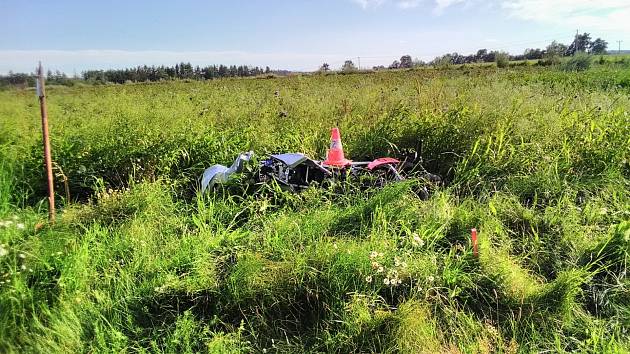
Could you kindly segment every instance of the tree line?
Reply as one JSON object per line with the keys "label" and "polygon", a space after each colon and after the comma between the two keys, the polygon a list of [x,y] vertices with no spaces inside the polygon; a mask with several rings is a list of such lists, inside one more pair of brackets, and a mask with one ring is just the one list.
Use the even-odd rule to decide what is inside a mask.
{"label": "tree line", "polygon": [[229,66],[223,65],[212,65],[203,67],[197,66],[193,67],[190,63],[182,63],[171,66],[139,66],[135,68],[104,70],[90,70],[83,72],[82,77],[85,81],[94,82],[109,82],[114,83],[137,82],[156,81],[178,79],[205,80],[209,80],[228,77],[244,77],[255,76],[274,73],[268,66],[263,69],[257,66],[251,67],[244,65],[233,65]]}
{"label": "tree line", "polygon": [[[208,80],[231,77],[247,77],[268,74],[286,75],[290,72],[283,70],[272,70],[268,65],[264,69],[258,66],[236,65],[212,65],[201,67],[182,62],[172,66],[138,66],[134,68],[99,70],[89,70],[82,72],[80,76],[69,77],[60,71],[48,71],[46,77],[47,84],[72,86],[76,82],[81,80],[85,82],[95,84],[137,82],[155,81],[181,79],[200,80]],[[10,71],[7,75],[0,75],[0,86],[21,86],[30,87],[35,86],[36,73],[14,73]]]}
{"label": "tree line", "polygon": [[438,65],[447,62],[451,64],[464,64],[484,62],[497,62],[503,58],[510,61],[537,60],[543,65],[557,63],[561,57],[573,56],[578,53],[585,53],[595,55],[606,54],[608,43],[604,40],[600,38],[591,41],[590,33],[576,34],[574,41],[569,45],[564,44],[557,41],[551,42],[545,49],[537,48],[529,48],[525,50],[523,54],[512,55],[508,53],[500,51],[489,51],[486,49],[479,49],[476,54],[464,55],[456,53],[450,53],[436,58],[429,64]]}
{"label": "tree line", "polygon": [[[494,50],[480,49],[475,54],[463,55],[456,52],[452,53],[448,53],[437,57],[431,61],[427,62],[418,59],[414,59],[409,55],[403,55],[400,60],[396,60],[387,67],[383,65],[373,66],[371,70],[400,69],[404,69],[427,66],[442,66],[454,64],[491,63],[496,62],[499,66],[507,65],[510,61],[539,60],[538,64],[543,65],[549,65],[558,63],[561,57],[573,56],[578,53],[584,53],[596,55],[606,54],[608,43],[600,37],[592,41],[590,33],[576,34],[574,41],[568,45],[555,41],[551,42],[546,48],[529,48],[525,50],[523,54],[512,55],[506,52]],[[340,70],[343,74],[359,70],[351,60],[346,60]],[[327,72],[331,70],[329,64],[325,63],[319,69],[320,72]]]}

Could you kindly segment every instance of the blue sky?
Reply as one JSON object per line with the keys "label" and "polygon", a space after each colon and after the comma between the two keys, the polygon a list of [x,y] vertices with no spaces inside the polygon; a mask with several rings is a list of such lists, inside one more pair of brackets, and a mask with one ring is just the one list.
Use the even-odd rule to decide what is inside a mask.
{"label": "blue sky", "polygon": [[608,40],[610,47],[617,48],[616,40],[624,40],[625,46],[630,47],[630,0],[325,0],[299,1],[295,0],[171,1],[82,1],[0,0],[0,73],[15,71],[32,71],[38,60],[42,60],[46,67],[72,73],[94,68],[117,68],[144,64],[155,65],[189,61],[195,65],[218,64],[245,64],[297,70],[314,70],[325,61],[338,68],[345,59],[361,58],[361,66],[387,65],[405,53],[427,61],[444,52],[472,53],[479,48],[497,49],[518,53],[529,47],[543,47],[553,39],[569,43],[576,29]]}

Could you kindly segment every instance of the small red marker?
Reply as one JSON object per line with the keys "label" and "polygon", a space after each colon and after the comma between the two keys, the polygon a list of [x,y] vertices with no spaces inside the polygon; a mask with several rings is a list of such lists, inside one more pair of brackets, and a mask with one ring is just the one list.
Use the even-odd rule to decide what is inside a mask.
{"label": "small red marker", "polygon": [[474,227],[472,230],[471,228],[471,235],[473,250],[473,255],[476,257],[478,257],[478,250],[477,235],[477,231]]}

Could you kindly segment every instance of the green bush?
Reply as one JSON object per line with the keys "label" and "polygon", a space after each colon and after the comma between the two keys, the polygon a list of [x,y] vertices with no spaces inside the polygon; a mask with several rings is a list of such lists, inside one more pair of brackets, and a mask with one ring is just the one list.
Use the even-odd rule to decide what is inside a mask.
{"label": "green bush", "polygon": [[587,54],[583,53],[578,53],[563,62],[561,68],[565,71],[573,72],[578,71],[576,72],[588,70],[591,66],[593,61],[591,56]]}
{"label": "green bush", "polygon": [[498,52],[495,57],[495,61],[497,65],[497,67],[502,68],[506,68],[508,67],[510,62],[509,55],[508,53],[504,52]]}

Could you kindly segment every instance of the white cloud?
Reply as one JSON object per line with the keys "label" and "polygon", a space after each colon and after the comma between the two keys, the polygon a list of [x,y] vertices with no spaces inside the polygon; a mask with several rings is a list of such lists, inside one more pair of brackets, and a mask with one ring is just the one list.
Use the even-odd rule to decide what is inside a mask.
{"label": "white cloud", "polygon": [[423,0],[399,0],[396,5],[400,8],[405,9],[413,8],[418,6],[421,2]]}
{"label": "white cloud", "polygon": [[468,0],[435,0],[436,5],[436,9],[435,10],[439,12],[453,5],[465,2]]}
{"label": "white cloud", "polygon": [[364,9],[372,8],[377,8],[387,3],[392,4],[401,9],[410,9],[415,8],[419,6],[424,3],[426,3],[433,7],[434,14],[441,14],[443,11],[445,9],[456,4],[465,3],[470,3],[476,0],[351,0],[360,6]]}
{"label": "white cloud", "polygon": [[501,5],[511,16],[525,20],[540,22],[550,24],[555,24],[578,28],[585,31],[620,31],[630,33],[630,2],[626,0],[552,0],[504,0]]}
{"label": "white cloud", "polygon": [[378,7],[383,4],[387,0],[351,0],[354,2],[358,4],[364,9],[370,8],[374,8]]}
{"label": "white cloud", "polygon": [[352,0],[364,9],[381,7],[387,4],[403,9],[409,9],[421,6],[428,6],[433,7],[433,15],[441,15],[448,9],[458,5],[470,7],[481,7],[500,9],[509,16],[523,20],[578,29],[589,32],[605,31],[612,32],[619,32],[623,35],[630,35],[630,0],[487,0],[483,1],[477,0]]}

